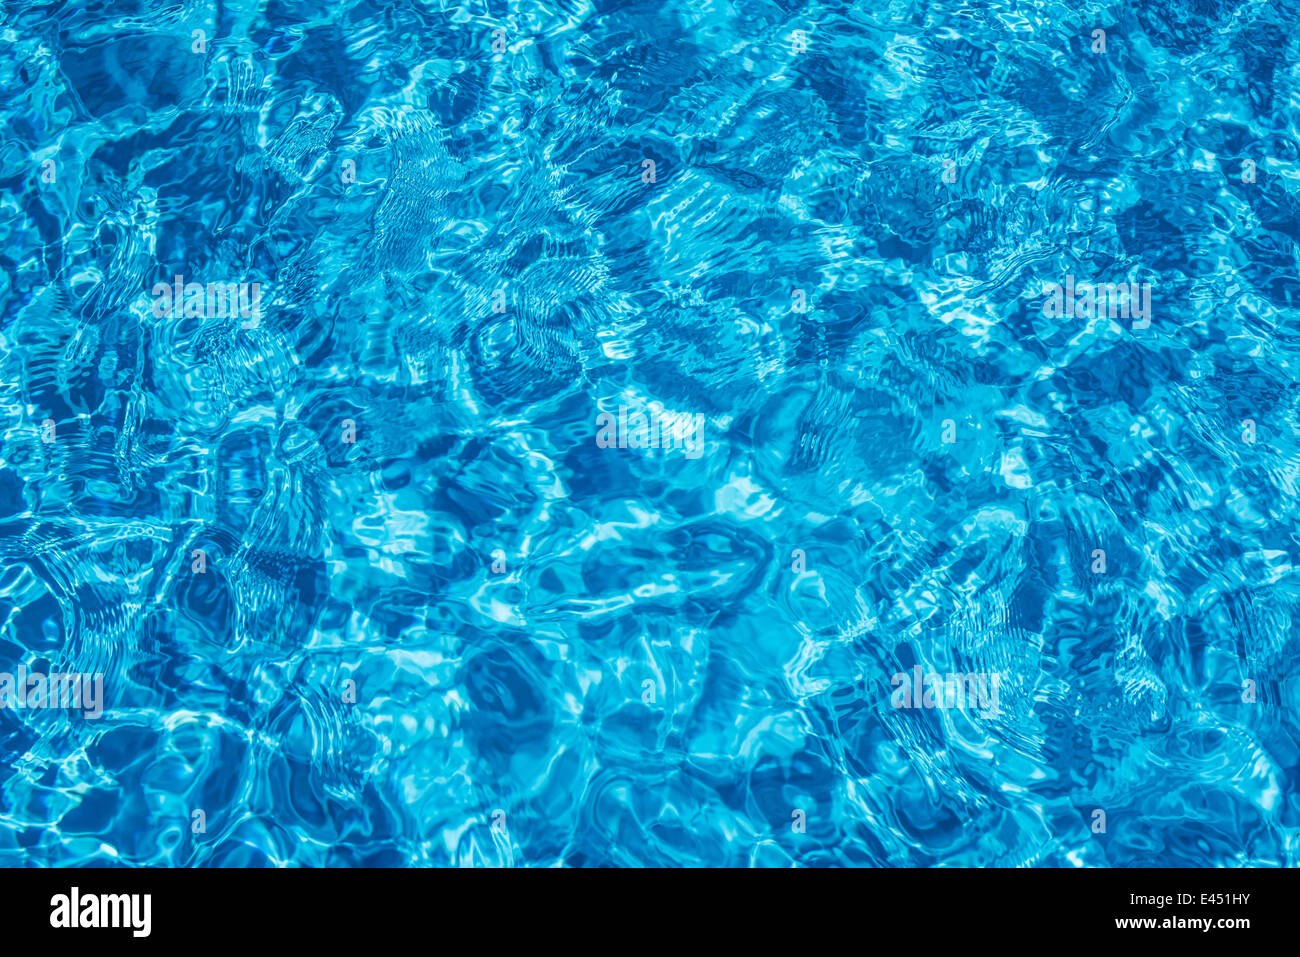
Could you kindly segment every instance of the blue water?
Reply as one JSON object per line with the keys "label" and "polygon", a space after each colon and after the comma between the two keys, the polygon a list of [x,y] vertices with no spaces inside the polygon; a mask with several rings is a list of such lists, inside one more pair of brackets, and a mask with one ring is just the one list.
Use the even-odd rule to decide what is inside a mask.
{"label": "blue water", "polygon": [[[1300,9],[1292,0],[1097,2],[491,3],[6,4],[1,22],[0,257],[0,672],[100,676],[103,709],[6,705],[0,712],[0,865],[977,866],[1295,865],[1300,862],[1300,577],[1300,276]],[[1098,285],[1100,309],[1073,294]]]}

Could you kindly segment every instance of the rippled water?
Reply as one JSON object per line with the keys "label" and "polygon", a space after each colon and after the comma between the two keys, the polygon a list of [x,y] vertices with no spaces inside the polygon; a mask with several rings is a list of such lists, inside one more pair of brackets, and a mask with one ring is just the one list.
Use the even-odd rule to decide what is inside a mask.
{"label": "rippled water", "polygon": [[[102,676],[103,711],[10,704],[0,711],[0,863],[227,865],[1275,865],[1300,858],[1297,771],[1300,283],[1299,34],[1293,1],[601,3],[536,4],[7,4],[0,24],[3,467],[0,472],[0,671]],[[933,676],[955,675],[970,698],[935,696]],[[243,312],[225,306],[221,283],[244,284]],[[1102,314],[1068,293],[1100,286]]]}

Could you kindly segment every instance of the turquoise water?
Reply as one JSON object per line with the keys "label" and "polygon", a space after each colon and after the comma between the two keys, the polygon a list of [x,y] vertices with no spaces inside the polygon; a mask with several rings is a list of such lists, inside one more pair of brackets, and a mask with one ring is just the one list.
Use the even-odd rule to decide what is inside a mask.
{"label": "turquoise water", "polygon": [[[0,145],[0,408],[0,863],[12,865],[971,866],[1295,865],[1300,854],[1297,431],[1300,36],[1293,2],[590,3],[531,4],[6,4],[0,24],[4,133]],[[84,677],[79,708],[26,695],[31,674]]]}

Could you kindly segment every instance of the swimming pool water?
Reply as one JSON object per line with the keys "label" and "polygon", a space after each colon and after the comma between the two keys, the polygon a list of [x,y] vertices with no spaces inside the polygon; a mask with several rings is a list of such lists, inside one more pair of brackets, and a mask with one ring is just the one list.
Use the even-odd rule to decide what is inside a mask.
{"label": "swimming pool water", "polygon": [[[0,864],[213,866],[1272,866],[1297,864],[1300,545],[1299,9],[1289,0],[743,2],[93,4],[6,4],[0,23],[4,134],[0,144]],[[80,705],[52,704],[53,675],[75,676]]]}

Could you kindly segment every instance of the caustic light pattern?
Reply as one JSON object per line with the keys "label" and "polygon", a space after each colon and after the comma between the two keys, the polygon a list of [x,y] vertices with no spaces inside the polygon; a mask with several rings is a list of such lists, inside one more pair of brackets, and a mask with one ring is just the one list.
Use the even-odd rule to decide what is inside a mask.
{"label": "caustic light pattern", "polygon": [[677,0],[340,3],[10,3],[0,15],[0,423],[0,864],[218,866],[1285,866],[1299,863],[1300,475],[1300,33],[1294,0],[711,2]]}

